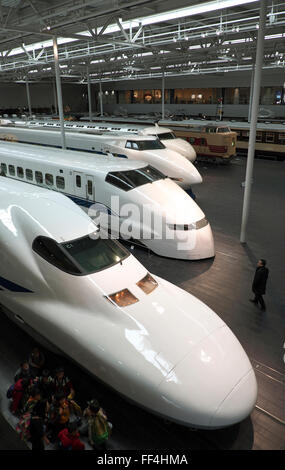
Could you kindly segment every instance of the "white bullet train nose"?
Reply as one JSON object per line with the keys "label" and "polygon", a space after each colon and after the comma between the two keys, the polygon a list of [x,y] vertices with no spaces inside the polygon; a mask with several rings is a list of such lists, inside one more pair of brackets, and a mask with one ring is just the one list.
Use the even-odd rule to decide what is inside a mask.
{"label": "white bullet train nose", "polygon": [[166,147],[175,151],[179,153],[184,157],[188,159],[191,163],[195,161],[197,157],[195,149],[185,140],[183,139],[177,138],[173,140],[161,140],[161,141]]}
{"label": "white bullet train nose", "polygon": [[224,325],[199,343],[179,362],[162,382],[159,387],[159,391],[173,418],[179,422],[199,428],[215,429],[229,426],[237,423],[249,416],[255,405],[257,397],[257,385],[254,372],[247,356],[239,342],[228,327]]}
{"label": "white bullet train nose", "polygon": [[208,224],[198,230],[193,230],[185,232],[181,231],[176,231],[172,239],[165,238],[164,236],[163,241],[158,239],[146,240],[143,241],[152,251],[161,256],[172,258],[188,260],[194,260],[211,258],[215,256],[215,246],[211,226],[204,218],[200,222],[204,220]]}
{"label": "white bullet train nose", "polygon": [[202,182],[202,178],[200,174],[194,165],[187,159],[177,152],[171,149],[167,149],[167,153],[164,148],[163,150],[157,149],[154,151],[148,151],[148,157],[143,158],[150,164],[158,169],[167,176],[173,180],[183,188],[188,188],[194,184],[198,184]]}

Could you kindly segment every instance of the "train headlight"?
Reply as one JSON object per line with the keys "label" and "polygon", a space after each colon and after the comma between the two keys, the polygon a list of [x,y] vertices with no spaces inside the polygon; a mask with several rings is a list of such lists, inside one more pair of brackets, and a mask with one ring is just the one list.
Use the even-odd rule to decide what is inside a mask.
{"label": "train headlight", "polygon": [[148,273],[147,274],[147,275],[135,284],[139,287],[147,294],[151,293],[158,285],[157,281]]}
{"label": "train headlight", "polygon": [[135,303],[139,301],[127,288],[112,294],[106,297],[109,300],[113,302],[120,307],[125,307]]}

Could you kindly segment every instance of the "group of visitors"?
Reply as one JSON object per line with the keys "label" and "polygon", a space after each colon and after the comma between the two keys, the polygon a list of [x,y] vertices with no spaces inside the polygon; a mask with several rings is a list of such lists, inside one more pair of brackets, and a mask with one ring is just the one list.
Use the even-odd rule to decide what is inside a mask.
{"label": "group of visitors", "polygon": [[11,399],[11,412],[19,419],[16,429],[23,440],[31,442],[33,450],[43,450],[52,443],[57,450],[85,450],[86,447],[80,436],[86,436],[92,448],[99,450],[107,449],[106,444],[111,433],[112,425],[108,420],[106,414],[96,399],[87,402],[87,406],[83,411],[80,405],[74,400],[75,392],[72,382],[65,373],[64,367],[57,367],[52,374],[45,366],[45,356],[39,348],[34,348],[28,359],[22,362],[14,377],[14,384],[10,386],[7,392],[7,397]]}

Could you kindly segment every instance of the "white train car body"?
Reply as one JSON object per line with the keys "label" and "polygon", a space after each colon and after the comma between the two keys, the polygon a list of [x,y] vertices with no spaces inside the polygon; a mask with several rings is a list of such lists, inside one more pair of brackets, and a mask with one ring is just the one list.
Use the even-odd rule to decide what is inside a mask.
{"label": "white train car body", "polygon": [[[128,159],[147,162],[186,189],[191,187],[191,185],[201,183],[202,177],[194,165],[180,154],[173,149],[167,148],[156,136],[148,135],[122,134],[115,133],[107,134],[90,129],[80,128],[66,128],[65,136],[67,149],[87,152],[91,155],[95,152],[104,155],[111,153],[115,156]],[[0,128],[0,139],[5,140],[12,140],[24,143],[29,143],[61,148],[62,142],[58,124],[48,126],[45,124],[42,128],[39,121],[36,126],[28,122],[28,127],[17,125],[10,127]]]}
{"label": "white train car body", "polygon": [[[14,178],[61,192],[73,199],[77,203],[87,209],[95,203],[102,205],[105,211],[109,212],[111,221],[119,217],[121,236],[126,238],[129,232],[135,233],[138,240],[155,253],[162,256],[184,259],[200,259],[213,257],[215,253],[212,231],[204,213],[188,194],[175,183],[153,168],[145,163],[103,156],[91,158],[85,153],[9,142],[0,142],[0,157],[1,171],[9,177]],[[123,210],[128,208],[128,203],[138,209],[134,216],[131,212],[129,217]],[[117,196],[115,210],[112,204],[112,196]],[[154,220],[158,220],[161,224],[154,225]]]}
{"label": "white train car body", "polygon": [[0,301],[7,315],[33,336],[46,339],[91,373],[124,396],[154,413],[187,426],[215,429],[225,427],[241,421],[251,413],[256,401],[257,391],[256,378],[248,357],[237,339],[223,321],[207,306],[192,295],[164,280],[151,274],[120,244],[112,240],[95,239],[89,236],[98,229],[84,212],[63,195],[7,178],[0,177]]}

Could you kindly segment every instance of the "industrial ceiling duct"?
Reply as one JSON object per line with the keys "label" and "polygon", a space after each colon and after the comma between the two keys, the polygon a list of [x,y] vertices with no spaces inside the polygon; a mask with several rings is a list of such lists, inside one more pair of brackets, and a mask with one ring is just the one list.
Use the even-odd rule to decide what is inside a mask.
{"label": "industrial ceiling duct", "polygon": [[6,7],[10,7],[11,8],[16,7],[20,4],[21,0],[1,0],[1,2],[2,6]]}

